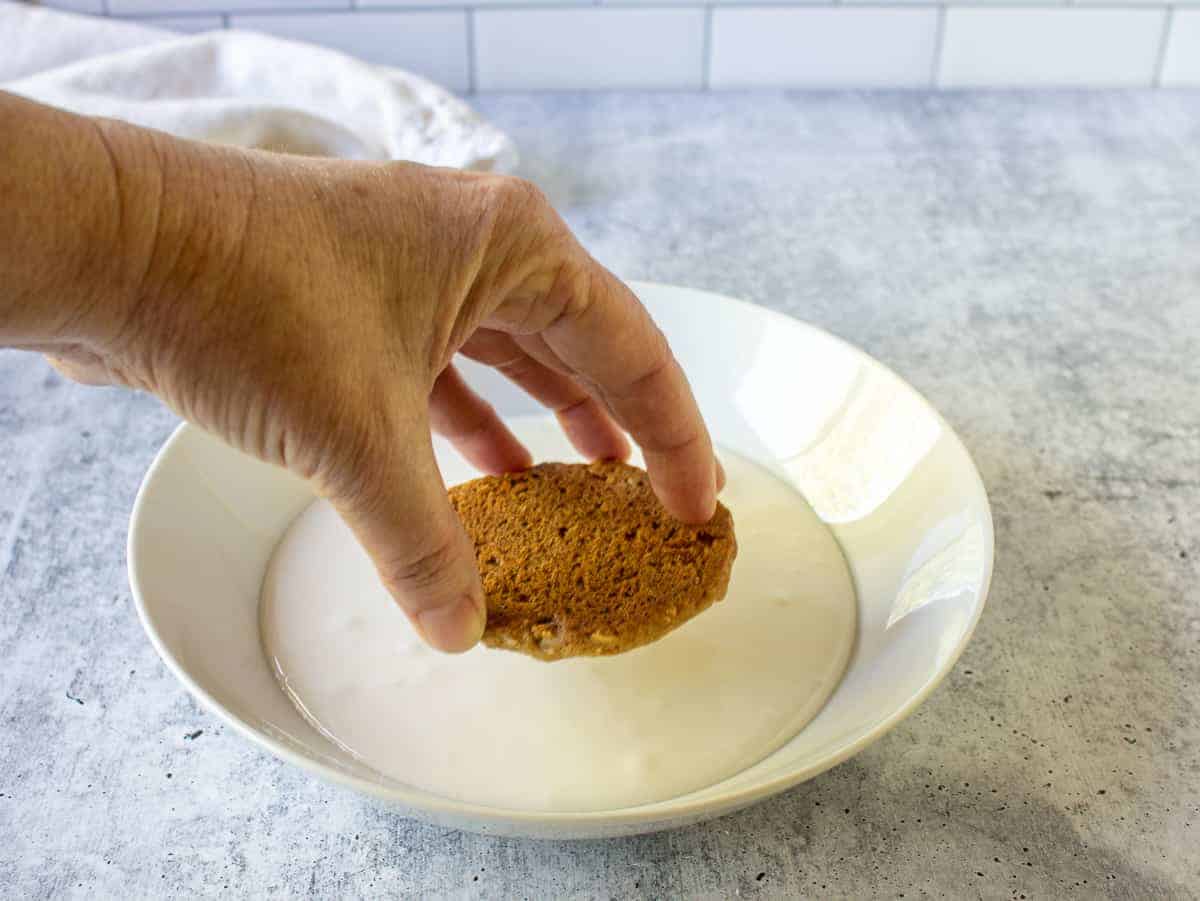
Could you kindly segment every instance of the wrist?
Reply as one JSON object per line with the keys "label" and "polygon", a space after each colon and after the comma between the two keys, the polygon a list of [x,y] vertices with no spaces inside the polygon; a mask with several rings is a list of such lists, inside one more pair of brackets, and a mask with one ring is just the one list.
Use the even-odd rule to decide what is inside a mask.
{"label": "wrist", "polygon": [[[115,120],[89,118],[87,122],[88,157],[104,170],[104,188],[89,209],[89,231],[95,238],[74,249],[82,267],[100,271],[101,275],[79,292],[81,303],[53,338],[70,343],[78,343],[104,354],[122,332],[134,306],[152,255],[162,200],[163,170],[150,134]],[[82,283],[83,279],[68,272],[67,277]]]}
{"label": "wrist", "polygon": [[129,167],[118,162],[121,154],[96,121],[0,93],[0,133],[18,135],[20,139],[0,143],[0,235],[0,344],[24,347],[81,343],[130,285],[125,274],[130,253],[129,236],[136,232],[135,217],[142,204],[134,199],[144,192],[137,180],[123,177]]}
{"label": "wrist", "polygon": [[211,297],[237,255],[240,231],[246,221],[248,168],[238,152],[183,141],[116,121],[79,116],[0,92],[0,134],[20,135],[20,140],[0,142],[0,335],[0,344],[54,352],[59,348],[75,348],[106,359],[126,342],[140,340],[147,321],[169,318],[158,313],[161,306]]}
{"label": "wrist", "polygon": [[188,329],[205,321],[223,296],[230,292],[241,265],[242,247],[253,204],[253,171],[240,151],[176,139],[115,122],[100,122],[97,127],[106,131],[121,182],[129,186],[128,206],[122,211],[123,234],[119,238],[122,262],[111,304],[83,324],[90,342],[151,375],[160,349],[189,339]]}

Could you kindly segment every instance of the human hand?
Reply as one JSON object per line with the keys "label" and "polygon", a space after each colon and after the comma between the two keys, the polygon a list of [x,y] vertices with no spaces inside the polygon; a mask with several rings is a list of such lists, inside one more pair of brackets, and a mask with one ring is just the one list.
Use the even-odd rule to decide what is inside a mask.
{"label": "human hand", "polygon": [[530,456],[486,402],[468,387],[452,365],[457,353],[493,366],[554,412],[574,446],[587,458],[627,457],[626,429],[643,450],[654,490],[671,513],[690,523],[711,518],[722,475],[690,388],[662,335],[630,291],[586,253],[537,189],[521,180],[400,164],[352,163],[257,154],[172,142],[165,153],[160,206],[135,301],[91,324],[87,342],[57,345],[52,351],[64,372],[82,381],[123,383],[156,393],[180,414],[242,450],[308,478],[345,518],[375,563],[383,582],[429,643],[445,651],[464,651],[480,638],[486,615],[473,549],[450,505],[434,458],[430,431],[442,433],[477,467],[493,474],[528,467]]}

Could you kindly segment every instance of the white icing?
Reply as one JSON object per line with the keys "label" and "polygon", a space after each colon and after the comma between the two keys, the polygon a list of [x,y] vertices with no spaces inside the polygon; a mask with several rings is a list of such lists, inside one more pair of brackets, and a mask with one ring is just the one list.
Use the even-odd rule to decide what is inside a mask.
{"label": "white icing", "polygon": [[[313,503],[290,527],[273,557],[264,584],[261,615],[265,648],[289,697],[315,727],[370,766],[393,779],[463,801],[526,810],[582,811],[610,809],[667,799],[720,781],[759,761],[799,731],[817,713],[843,674],[855,638],[856,612],[852,583],[836,542],[799,494],[766,470],[731,453],[722,453],[729,481],[722,499],[732,510],[740,549],[727,598],[656,643],[619,656],[544,663],[510,652],[479,647],[462,656],[444,656],[425,647],[380,585],[367,558],[333,510],[324,502]],[[562,458],[559,439],[538,423],[519,431],[537,459]]]}

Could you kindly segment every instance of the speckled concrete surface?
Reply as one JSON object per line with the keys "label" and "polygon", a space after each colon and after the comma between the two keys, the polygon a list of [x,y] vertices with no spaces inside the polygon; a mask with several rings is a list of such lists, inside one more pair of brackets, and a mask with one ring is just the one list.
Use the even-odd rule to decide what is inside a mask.
{"label": "speckled concrete surface", "polygon": [[601,843],[537,843],[448,833],[413,823],[271,760],[200,711],[158,662],[135,621],[123,570],[126,519],[140,476],[174,421],[149,398],[66,385],[36,358],[0,352],[0,896],[132,897],[213,895],[535,897],[1195,897],[1200,878],[1200,94],[1117,94],[596,96],[486,97],[478,105],[516,136],[534,176],[598,255],[622,274],[720,290],[785,310],[843,335],[898,370],[943,410],[977,457],[995,506],[998,559],[991,604],[955,673],[916,715],[856,759],[781,797],[723,820],[673,833]]}

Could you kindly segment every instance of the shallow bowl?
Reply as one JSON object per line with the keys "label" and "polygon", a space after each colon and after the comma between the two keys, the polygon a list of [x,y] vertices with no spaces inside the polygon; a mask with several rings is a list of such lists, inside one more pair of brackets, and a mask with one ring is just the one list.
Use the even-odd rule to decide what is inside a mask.
{"label": "shallow bowl", "polygon": [[[257,612],[261,583],[272,551],[295,516],[313,499],[308,486],[283,472],[237,453],[194,427],[183,425],[166,443],[144,480],[132,514],[127,557],[133,596],[145,630],[167,666],[203,705],[242,735],[287,762],[431,823],[489,833],[552,838],[617,836],[677,827],[714,817],[786,790],[855,755],[913,712],[946,675],[965,647],[984,606],[993,564],[993,528],[984,487],[965,447],[938,413],[912,387],[861,351],[812,326],[747,303],[686,288],[634,283],[635,290],[665,332],[689,376],[717,443],[768,467],[798,490],[833,533],[850,567],[858,600],[858,635],[845,675],[819,714],[792,740],[755,765],[724,781],[670,800],[635,807],[584,813],[514,811],[448,799],[381,776],[335,746],[308,725],[279,690],[261,650]],[[467,365],[464,372],[507,418],[539,412],[534,403],[491,371]]]}

